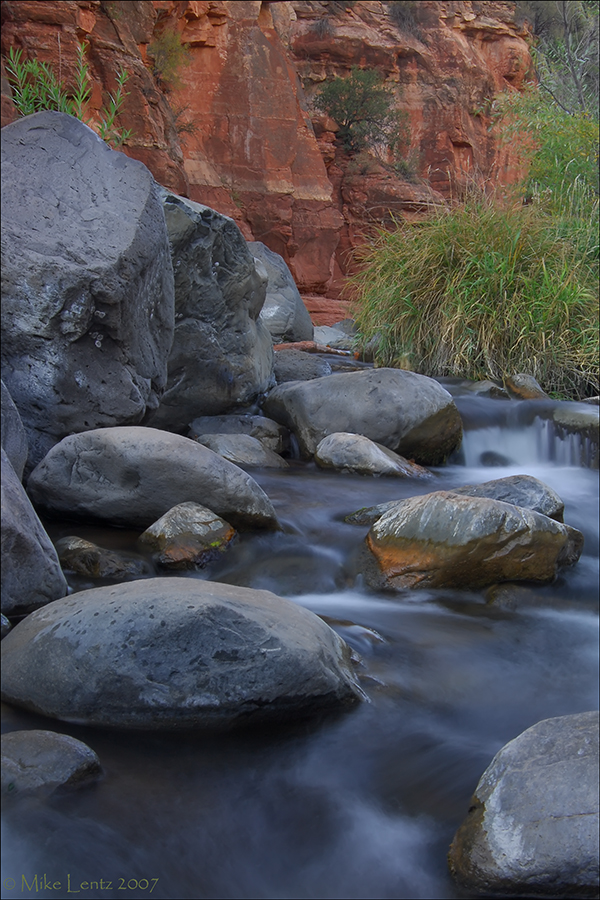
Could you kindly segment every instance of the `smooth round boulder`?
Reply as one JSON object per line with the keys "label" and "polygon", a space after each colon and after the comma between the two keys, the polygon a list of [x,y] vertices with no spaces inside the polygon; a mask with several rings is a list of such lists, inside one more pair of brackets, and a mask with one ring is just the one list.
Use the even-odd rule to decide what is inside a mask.
{"label": "smooth round boulder", "polygon": [[276,514],[266,494],[248,474],[209,449],[187,438],[151,428],[134,426],[95,430],[66,438],[53,448],[31,474],[27,487],[33,502],[49,514],[99,520],[115,525],[146,528],[175,505],[189,501],[202,503],[237,527],[279,528]]}
{"label": "smooth round boulder", "polygon": [[422,465],[440,465],[462,440],[462,423],[457,409],[450,394],[433,379],[400,369],[381,368],[339,373],[305,382],[294,382],[280,385],[268,394],[263,406],[267,415],[285,425],[295,433],[303,458],[311,458],[321,440],[328,435],[338,432],[361,434],[401,455]]}
{"label": "smooth round boulder", "polygon": [[387,448],[361,435],[342,433],[330,434],[320,442],[315,451],[315,462],[321,468],[356,474],[367,475],[426,478],[432,474],[422,467],[410,462]]}
{"label": "smooth round boulder", "polygon": [[452,874],[463,890],[496,897],[594,898],[598,896],[599,826],[598,769],[599,760],[598,711],[552,718],[539,722],[505,745],[496,755],[478,783],[466,819],[457,831],[449,852],[449,865]]}
{"label": "smooth round boulder", "polygon": [[138,729],[225,728],[258,720],[281,720],[350,706],[363,696],[352,669],[351,653],[344,641],[313,613],[272,593],[194,579],[165,577],[88,590],[56,602],[21,621],[3,640],[2,667],[2,697],[8,702],[51,717],[88,725]]}
{"label": "smooth round boulder", "polygon": [[163,567],[173,569],[191,569],[204,566],[213,558],[226,550],[236,533],[230,524],[202,505],[194,502],[189,502],[176,505],[140,535],[138,540],[140,544],[152,550],[154,562]]}
{"label": "smooth round boulder", "polygon": [[196,441],[233,463],[242,467],[288,468],[288,464],[281,456],[264,446],[258,439],[246,434],[215,434],[202,434]]}
{"label": "smooth round boulder", "polygon": [[84,743],[68,735],[42,730],[27,730],[3,734],[1,740],[1,791],[4,798],[35,793],[47,795],[59,790],[72,790],[86,785],[100,776],[102,769],[96,753]]}
{"label": "smooth round boulder", "polygon": [[550,582],[555,578],[559,567],[576,563],[583,546],[583,535],[575,529],[533,511],[501,501],[480,497],[469,497],[446,491],[439,491],[398,502],[387,510],[372,526],[366,538],[366,545],[375,558],[383,586],[395,589],[416,588],[478,588],[504,581],[523,581]]}
{"label": "smooth round boulder", "polygon": [[173,270],[159,187],[144,164],[110,148],[86,124],[65,113],[47,110],[18,119],[2,129],[2,377],[22,417],[29,441],[29,464],[35,466],[55,443],[70,433],[115,425],[135,424],[158,405],[167,380],[167,359],[173,338],[174,318]]}

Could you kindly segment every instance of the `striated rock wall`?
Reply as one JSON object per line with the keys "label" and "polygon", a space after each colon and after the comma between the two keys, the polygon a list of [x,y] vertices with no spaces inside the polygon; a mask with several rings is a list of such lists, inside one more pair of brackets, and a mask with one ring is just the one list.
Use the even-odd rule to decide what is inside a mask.
{"label": "striated rock wall", "polygon": [[[147,164],[159,182],[176,192],[234,217],[247,240],[259,240],[284,257],[303,293],[336,297],[352,251],[373,224],[389,222],[390,214],[417,217],[432,204],[459,194],[468,180],[508,184],[520,175],[510,152],[490,129],[490,101],[496,91],[521,85],[530,64],[526,30],[514,23],[514,2],[458,0],[421,0],[417,3],[357,2],[226,0],[138,0],[104,2],[97,0],[4,0],[2,56],[13,46],[52,64],[67,82],[72,75],[77,41],[88,41],[94,115],[106,100],[121,66],[130,73],[123,125],[134,130],[125,152]],[[336,124],[311,109],[311,99],[328,76],[348,74],[352,65],[377,67],[396,91],[398,107],[408,113],[411,135],[405,152],[413,174],[410,181],[382,161],[349,159],[335,143]],[[168,31],[176,32],[189,51],[172,82],[154,77],[149,44]],[[11,105],[3,79],[3,124],[11,118]]]}

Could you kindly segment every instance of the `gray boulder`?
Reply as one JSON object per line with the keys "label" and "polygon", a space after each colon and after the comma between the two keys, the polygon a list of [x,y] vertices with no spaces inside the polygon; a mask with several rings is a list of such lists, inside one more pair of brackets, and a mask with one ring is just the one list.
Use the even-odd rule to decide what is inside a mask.
{"label": "gray boulder", "polygon": [[268,278],[265,302],[260,314],[261,320],[269,330],[273,343],[294,342],[313,339],[313,327],[310,316],[304,304],[288,267],[280,255],[272,251],[260,241],[248,242],[248,248],[253,255],[264,267]]}
{"label": "gray boulder", "polygon": [[230,524],[202,505],[194,502],[187,502],[175,506],[139,536],[139,544],[152,550],[154,562],[163,567],[173,569],[192,569],[206,565],[213,558],[226,550],[236,533]]}
{"label": "gray boulder", "polygon": [[197,441],[234,464],[245,467],[287,468],[288,464],[281,456],[269,449],[264,447],[260,441],[250,435],[240,434],[203,434]]}
{"label": "gray boulder", "polygon": [[166,383],[166,365],[173,334],[173,275],[163,211],[157,185],[145,165],[109,148],[83,122],[62,113],[47,111],[19,119],[2,130],[2,377],[22,417],[29,439],[30,462],[33,467],[66,434],[108,426],[140,422],[148,410],[156,409]]}
{"label": "gray boulder", "polygon": [[256,415],[224,415],[222,416],[206,416],[195,419],[191,424],[188,435],[191,439],[196,439],[206,434],[247,434],[257,439],[267,448],[276,453],[280,453],[286,450],[289,444],[289,431],[284,426],[265,417]]}
{"label": "gray boulder", "polygon": [[542,514],[563,523],[564,504],[558,494],[547,485],[535,477],[527,475],[516,475],[490,481],[476,485],[468,485],[458,488],[453,488],[452,492],[456,494],[474,497],[483,497],[502,501],[526,508]]}
{"label": "gray boulder", "polygon": [[292,381],[304,381],[332,374],[331,364],[326,360],[314,354],[292,349],[275,350],[274,373],[277,384],[286,383]]}
{"label": "gray boulder", "polygon": [[333,469],[339,471],[364,475],[381,475],[401,477],[430,477],[430,473],[422,467],[410,462],[387,448],[361,435],[346,433],[336,433],[323,438],[315,452],[315,462],[321,468]]}
{"label": "gray boulder", "polygon": [[168,382],[159,409],[146,420],[154,427],[180,431],[197,416],[218,414],[252,402],[272,385],[273,350],[270,333],[259,316],[265,300],[266,280],[264,271],[260,272],[235,221],[207,207],[174,195],[163,189],[162,195],[175,277],[175,330],[172,349],[168,362]]}
{"label": "gray boulder", "polygon": [[28,453],[26,433],[19,413],[3,381],[0,381],[1,389],[1,445],[12,465],[18,478],[22,479]]}
{"label": "gray boulder", "polygon": [[3,641],[2,688],[5,701],[49,716],[90,725],[142,729],[225,728],[255,720],[278,720],[354,704],[362,695],[352,670],[350,649],[320,618],[298,605],[267,592],[198,580],[166,577],[92,589],[61,600],[21,621]]}
{"label": "gray boulder", "polygon": [[53,600],[63,597],[68,589],[56,552],[3,449],[1,455],[1,504],[2,512],[1,535],[2,551],[1,582],[1,610],[8,617],[25,614]]}
{"label": "gray boulder", "polygon": [[598,777],[599,749],[598,732],[599,712],[587,712],[544,720],[526,730],[499,751],[477,785],[467,817],[457,832],[450,849],[449,863],[452,874],[464,890],[491,896],[514,897],[591,898],[598,896],[599,822]]}
{"label": "gray boulder", "polygon": [[[476,485],[469,485],[451,490],[455,494],[499,500],[529,509],[547,516],[559,522],[563,522],[564,504],[559,496],[547,485],[532,476],[524,475],[517,475],[490,481]],[[379,519],[382,515],[401,501],[393,500],[371,507],[363,508],[344,518],[347,523],[360,525],[372,524]]]}
{"label": "gray boulder", "polygon": [[321,440],[328,435],[338,432],[361,434],[422,465],[438,465],[460,443],[462,436],[461,420],[451,395],[433,379],[404,370],[382,368],[335,374],[306,382],[297,382],[280,385],[270,392],[263,404],[266,414],[290,428],[296,435],[302,455],[307,458],[312,456]]}
{"label": "gray boulder", "polygon": [[276,515],[268,497],[248,474],[210,450],[187,438],[150,428],[133,426],[98,430],[68,437],[55,446],[31,474],[27,487],[33,502],[50,514],[103,521],[114,525],[146,528],[176,504],[188,501],[200,502],[239,527],[278,528]]}
{"label": "gray boulder", "polygon": [[382,586],[395,589],[416,588],[478,588],[502,581],[535,581],[544,583],[554,580],[559,567],[574,564],[579,558],[583,545],[583,536],[579,531],[531,510],[489,498],[462,496],[448,491],[438,491],[398,502],[384,513],[371,527],[365,543],[377,562]]}
{"label": "gray boulder", "polygon": [[58,790],[70,790],[87,785],[98,777],[102,770],[96,753],[84,743],[68,735],[43,730],[14,731],[1,736],[1,792],[4,797],[9,797],[34,793],[48,795]]}

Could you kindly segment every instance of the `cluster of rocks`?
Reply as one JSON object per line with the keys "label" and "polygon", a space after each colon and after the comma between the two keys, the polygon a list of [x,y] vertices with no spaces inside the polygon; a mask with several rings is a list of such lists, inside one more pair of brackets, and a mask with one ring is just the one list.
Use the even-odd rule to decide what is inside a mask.
{"label": "cluster of rocks", "polygon": [[[233,220],[159,188],[143,165],[110,150],[84,124],[58,113],[41,113],[13,124],[3,131],[3,189],[2,434],[2,563],[3,696],[8,702],[59,720],[132,729],[225,728],[349,707],[364,699],[349,646],[316,615],[272,593],[196,579],[159,577],[136,557],[110,551],[72,534],[52,544],[37,514],[135,529],[157,568],[167,573],[201,567],[232,545],[239,530],[281,529],[275,506],[246,468],[285,468],[292,443],[303,459],[343,473],[424,479],[460,445],[463,425],[451,395],[435,380],[402,370],[360,368],[339,372],[323,358],[291,349],[274,351],[273,343],[330,340],[314,331],[285,263],[262,244],[247,245]],[[371,526],[363,550],[363,573],[376,588],[479,587],[511,580],[547,581],[580,557],[582,536],[563,522],[561,498],[535,479],[521,476],[446,492],[436,491],[353,514],[348,520]],[[3,745],[3,791],[15,794],[87,784],[101,772],[94,752],[61,734],[13,733]],[[64,571],[115,582],[70,595]],[[457,838],[461,861],[476,840]]]}

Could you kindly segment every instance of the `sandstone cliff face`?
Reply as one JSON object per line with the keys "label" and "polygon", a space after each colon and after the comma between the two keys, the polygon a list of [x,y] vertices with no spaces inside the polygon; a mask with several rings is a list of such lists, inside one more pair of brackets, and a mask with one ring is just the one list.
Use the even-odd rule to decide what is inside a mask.
{"label": "sandstone cliff face", "polygon": [[[516,28],[512,3],[435,0],[398,4],[367,0],[351,2],[228,0],[138,0],[127,2],[99,2],[95,0],[4,0],[3,57],[11,45],[52,64],[67,81],[73,70],[77,41],[88,41],[94,111],[102,106],[121,66],[130,73],[123,123],[134,132],[124,152],[144,162],[164,186],[234,217],[247,239],[260,240],[285,259],[303,292],[336,296],[352,250],[373,223],[386,222],[391,213],[411,217],[461,190],[468,178],[508,183],[517,176],[509,151],[500,147],[490,127],[490,100],[496,91],[520,85],[530,64],[526,33]],[[335,124],[311,110],[311,98],[330,75],[348,75],[352,64],[379,68],[396,91],[398,104],[410,117],[410,145],[406,148],[416,176],[411,184],[379,161],[348,159],[335,142]],[[148,48],[157,35],[173,29],[189,49],[188,62],[180,71],[180,86],[165,84],[153,76]],[[3,98],[3,123],[11,116],[10,102]]]}

